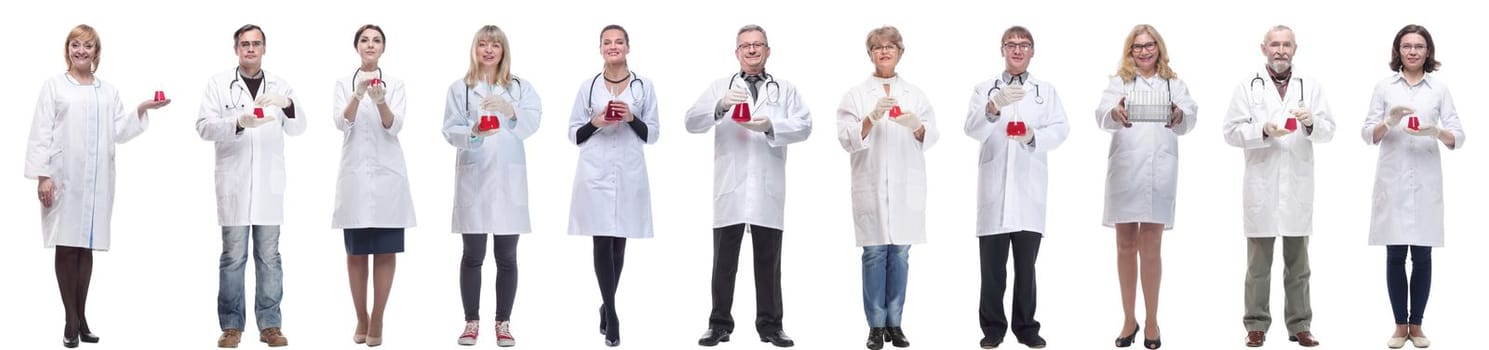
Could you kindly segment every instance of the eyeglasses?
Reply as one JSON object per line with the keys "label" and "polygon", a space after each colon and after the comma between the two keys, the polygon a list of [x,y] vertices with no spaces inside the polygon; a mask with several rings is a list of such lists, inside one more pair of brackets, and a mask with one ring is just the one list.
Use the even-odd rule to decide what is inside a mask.
{"label": "eyeglasses", "polygon": [[874,45],[870,47],[870,51],[886,51],[890,52],[895,51],[899,49],[896,45]]}
{"label": "eyeglasses", "polygon": [[741,43],[736,47],[740,50],[745,50],[753,48],[756,49],[767,47],[767,44],[764,42],[749,42],[745,43]]}
{"label": "eyeglasses", "polygon": [[1415,50],[1416,51],[1425,52],[1428,47],[1424,44],[1403,44],[1398,48],[1402,51],[1411,51]]}
{"label": "eyeglasses", "polygon": [[1131,46],[1132,51],[1149,51],[1156,50],[1158,45],[1156,41],[1152,42],[1142,43],[1136,43]]}
{"label": "eyeglasses", "polygon": [[1033,48],[1033,44],[1029,43],[1014,43],[1010,42],[1002,45],[1002,49],[1006,51],[1028,51]]}

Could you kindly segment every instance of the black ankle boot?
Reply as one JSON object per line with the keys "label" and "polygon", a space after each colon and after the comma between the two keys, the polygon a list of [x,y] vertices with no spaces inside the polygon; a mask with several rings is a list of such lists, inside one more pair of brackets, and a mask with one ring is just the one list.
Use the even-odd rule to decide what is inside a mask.
{"label": "black ankle boot", "polygon": [[873,327],[870,331],[866,344],[866,348],[873,350],[879,350],[883,348],[887,332],[885,328],[877,327]]}
{"label": "black ankle boot", "polygon": [[901,327],[888,327],[886,331],[888,340],[890,341],[894,347],[904,348],[910,346],[910,345]]}

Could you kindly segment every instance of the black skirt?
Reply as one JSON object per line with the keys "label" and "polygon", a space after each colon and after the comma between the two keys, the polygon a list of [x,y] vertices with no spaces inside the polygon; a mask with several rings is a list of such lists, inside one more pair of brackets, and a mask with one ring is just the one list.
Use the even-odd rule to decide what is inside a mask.
{"label": "black skirt", "polygon": [[379,254],[400,253],[404,251],[404,228],[360,228],[358,229],[344,229],[344,236],[345,248],[348,255],[360,255]]}

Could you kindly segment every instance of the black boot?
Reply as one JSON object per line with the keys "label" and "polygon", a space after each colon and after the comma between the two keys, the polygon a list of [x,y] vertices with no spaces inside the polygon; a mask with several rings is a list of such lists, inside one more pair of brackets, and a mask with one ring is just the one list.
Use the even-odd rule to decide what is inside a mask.
{"label": "black boot", "polygon": [[888,327],[886,332],[888,340],[891,341],[894,347],[904,348],[910,346],[910,345],[901,327]]}
{"label": "black boot", "polygon": [[883,348],[887,332],[885,328],[877,327],[873,327],[870,331],[866,344],[866,348],[873,350],[879,350]]}

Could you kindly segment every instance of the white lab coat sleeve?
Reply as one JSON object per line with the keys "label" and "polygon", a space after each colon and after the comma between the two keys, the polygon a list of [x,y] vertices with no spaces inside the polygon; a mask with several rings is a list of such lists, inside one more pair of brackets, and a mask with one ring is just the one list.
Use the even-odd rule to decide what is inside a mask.
{"label": "white lab coat sleeve", "polygon": [[1176,78],[1171,80],[1173,84],[1173,103],[1177,105],[1182,115],[1182,119],[1178,125],[1172,125],[1170,129],[1177,135],[1185,135],[1194,128],[1197,123],[1197,104],[1190,94],[1186,84],[1181,80]]}
{"label": "white lab coat sleeve", "polygon": [[575,101],[571,110],[570,118],[566,134],[571,144],[578,145],[577,134],[578,130],[586,124],[591,123],[591,119],[595,116],[586,113],[586,105],[590,102],[587,96],[585,87],[590,85],[584,83],[576,93]]}
{"label": "white lab coat sleeve", "polygon": [[[865,116],[853,90],[850,90],[843,98],[838,109],[838,138],[843,149],[851,154],[869,148],[872,144],[873,132],[867,137],[862,137],[863,126],[862,121]],[[883,127],[883,125],[876,125],[873,127]]]}
{"label": "white lab coat sleeve", "polygon": [[37,101],[30,133],[24,171],[24,176],[29,179],[35,179],[52,176],[52,155],[58,153],[54,140],[53,135],[57,120],[56,116],[54,92],[52,84],[48,83],[41,90]]}
{"label": "white lab coat sleeve", "polygon": [[1118,77],[1111,77],[1107,88],[1103,91],[1101,100],[1099,103],[1095,112],[1096,122],[1101,129],[1106,131],[1113,132],[1126,126],[1112,119],[1111,110],[1117,106],[1125,96],[1125,87],[1123,81]]}
{"label": "white lab coat sleeve", "polygon": [[[331,118],[337,130],[341,131],[345,133],[350,132],[351,128],[355,122],[346,120],[346,107],[352,102],[341,80],[337,80],[335,84],[333,93],[332,114],[333,118]],[[358,106],[359,110],[362,107]]]}
{"label": "white lab coat sleeve", "polygon": [[812,128],[812,123],[809,109],[795,87],[782,91],[787,96],[782,96],[784,105],[779,108],[786,115],[767,115],[771,120],[773,130],[767,138],[767,143],[773,147],[783,147],[793,143],[804,141],[808,138]]}
{"label": "white lab coat sleeve", "polygon": [[1384,98],[1386,85],[1382,84],[1377,84],[1373,92],[1368,112],[1362,126],[1361,135],[1368,146],[1378,144],[1380,140],[1374,140],[1374,128],[1379,124],[1385,122],[1385,116],[1388,108],[1385,104]]}
{"label": "white lab coat sleeve", "polygon": [[685,121],[685,128],[690,133],[702,133],[707,131],[722,121],[722,118],[718,118],[717,104],[722,96],[724,90],[719,89],[717,82],[709,86],[701,95],[692,107],[686,112]]}
{"label": "white lab coat sleeve", "polygon": [[1444,88],[1439,108],[1440,114],[1440,120],[1439,127],[1451,133],[1454,137],[1454,144],[1448,148],[1451,150],[1461,148],[1465,140],[1465,134],[1450,93],[1446,88]]}
{"label": "white lab coat sleeve", "polygon": [[503,129],[506,129],[519,139],[524,140],[535,134],[541,123],[542,108],[541,99],[537,92],[535,87],[530,84],[530,81],[524,81],[521,86],[519,105],[515,106],[517,116],[513,126],[509,127],[503,124]]}
{"label": "white lab coat sleeve", "polygon": [[473,140],[471,130],[472,126],[467,114],[470,111],[460,104],[467,100],[461,96],[469,94],[464,85],[458,82],[451,85],[447,94],[442,130],[443,135],[447,142],[458,149],[471,149],[479,146],[479,140]]}
{"label": "white lab coat sleeve", "polygon": [[290,108],[294,110],[295,118],[281,118],[282,126],[285,133],[290,136],[297,136],[303,134],[306,129],[306,119],[309,117],[301,105],[302,100],[297,97],[289,86],[286,83],[283,95],[292,101]]}
{"label": "white lab coat sleeve", "polygon": [[1034,152],[1049,152],[1059,147],[1068,137],[1070,131],[1067,116],[1063,108],[1062,100],[1051,85],[1047,92],[1050,97],[1048,103],[1052,104],[1048,113],[1045,117],[1043,125],[1031,126],[1034,137],[1030,144],[1023,145],[1023,147],[1033,147]]}
{"label": "white lab coat sleeve", "polygon": [[1337,127],[1327,100],[1323,91],[1323,87],[1315,85],[1313,92],[1308,97],[1309,101],[1313,101],[1310,107],[1311,118],[1313,119],[1313,124],[1311,132],[1308,136],[1309,140],[1315,143],[1325,143],[1331,141]]}
{"label": "white lab coat sleeve", "polygon": [[196,124],[196,128],[199,135],[203,140],[220,142],[233,141],[242,136],[237,133],[237,120],[240,115],[221,115],[223,102],[218,98],[219,92],[210,81],[206,87]]}
{"label": "white lab coat sleeve", "polygon": [[920,111],[916,111],[917,115],[921,120],[924,131],[923,137],[920,143],[920,149],[924,151],[932,147],[939,139],[939,132],[935,118],[934,108],[931,105],[927,96],[919,90],[915,90],[914,95],[920,101],[924,101],[920,106],[922,107]]}
{"label": "white lab coat sleeve", "polygon": [[116,90],[111,98],[116,109],[112,113],[115,133],[114,138],[114,142],[120,144],[127,142],[131,140],[144,132],[148,126],[148,118],[147,114],[139,114],[138,107],[134,108],[125,108]]}
{"label": "white lab coat sleeve", "polygon": [[[406,86],[401,80],[396,82],[397,85],[387,85],[383,82],[388,89],[385,96],[385,102],[390,110],[393,114],[393,121],[391,125],[382,129],[388,134],[395,137],[400,133],[406,118]],[[381,117],[377,122],[381,127]],[[347,91],[344,89],[339,89],[339,91]]]}
{"label": "white lab coat sleeve", "polygon": [[[1253,149],[1269,147],[1264,131],[1266,116],[1253,116],[1251,98],[1248,85],[1238,85],[1235,89],[1223,127],[1223,135],[1227,144],[1245,149]],[[1316,126],[1315,133],[1320,130]]]}
{"label": "white lab coat sleeve", "polygon": [[647,133],[646,144],[655,144],[659,139],[660,130],[658,109],[659,102],[653,88],[652,80],[648,80],[644,81],[646,87],[645,92],[646,99],[643,108],[643,114],[637,115],[647,127]]}
{"label": "white lab coat sleeve", "polygon": [[997,135],[995,122],[1001,117],[987,113],[987,104],[989,99],[985,94],[980,93],[982,89],[980,85],[972,88],[972,93],[969,102],[968,111],[964,126],[964,131],[966,135],[981,143],[988,142],[990,138]]}

